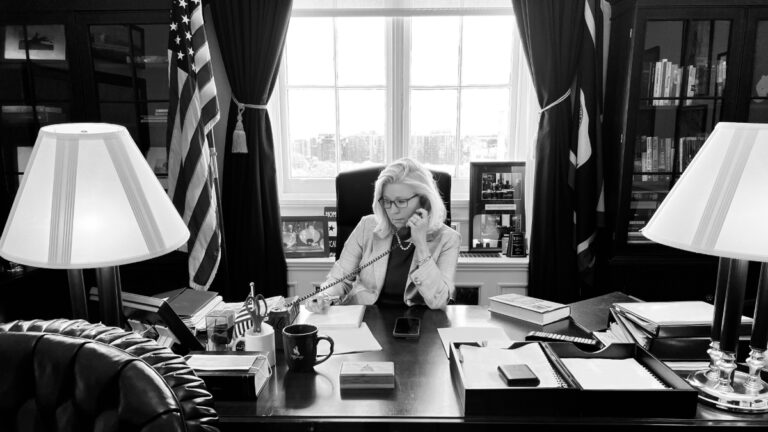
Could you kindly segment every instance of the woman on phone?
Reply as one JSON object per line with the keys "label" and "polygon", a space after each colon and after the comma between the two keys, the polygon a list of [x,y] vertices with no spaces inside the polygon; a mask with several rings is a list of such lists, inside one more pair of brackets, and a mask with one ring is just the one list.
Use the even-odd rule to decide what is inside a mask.
{"label": "woman on phone", "polygon": [[385,167],[376,181],[372,206],[374,214],[363,217],[346,242],[339,258],[331,270],[323,286],[327,286],[377,257],[385,255],[374,263],[363,268],[357,276],[344,280],[310,299],[306,305],[310,311],[321,312],[327,309],[331,298],[339,298],[342,304],[414,305],[422,304],[434,309],[443,309],[455,295],[454,279],[461,239],[458,233],[444,224],[446,210],[430,171],[418,162],[409,158],[402,158]]}

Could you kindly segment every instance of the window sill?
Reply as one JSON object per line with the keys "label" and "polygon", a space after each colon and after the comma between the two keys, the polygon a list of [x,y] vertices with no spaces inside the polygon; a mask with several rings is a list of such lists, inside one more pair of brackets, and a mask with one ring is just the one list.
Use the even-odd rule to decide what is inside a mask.
{"label": "window sill", "polygon": [[[460,257],[458,260],[457,270],[522,270],[527,270],[530,258],[526,257],[510,257],[490,258],[476,258]],[[329,270],[335,261],[334,257],[319,257],[315,258],[286,258],[288,271],[293,270],[299,271],[325,269]]]}

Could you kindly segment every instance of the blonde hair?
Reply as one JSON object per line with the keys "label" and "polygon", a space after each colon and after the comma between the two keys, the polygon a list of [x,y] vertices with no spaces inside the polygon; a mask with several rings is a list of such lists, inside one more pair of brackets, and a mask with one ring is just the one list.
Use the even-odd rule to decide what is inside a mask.
{"label": "blonde hair", "polygon": [[429,202],[429,212],[428,231],[433,232],[441,228],[446,216],[446,209],[431,172],[422,164],[408,157],[396,160],[383,169],[376,181],[372,207],[378,225],[373,231],[383,237],[390,235],[393,231],[393,227],[385,210],[379,201],[383,196],[383,187],[388,184],[399,183],[411,186],[417,195]]}

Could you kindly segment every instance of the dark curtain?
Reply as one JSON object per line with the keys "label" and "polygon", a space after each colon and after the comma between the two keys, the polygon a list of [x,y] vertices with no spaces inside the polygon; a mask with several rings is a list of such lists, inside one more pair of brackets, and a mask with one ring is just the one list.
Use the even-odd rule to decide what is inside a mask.
{"label": "dark curtain", "polygon": [[[230,273],[230,285],[228,292],[221,293],[226,301],[243,301],[249,291],[249,282],[256,282],[256,291],[266,296],[287,295],[287,270],[280,232],[280,212],[277,191],[274,146],[269,117],[265,109],[246,109],[243,115],[243,125],[247,140],[247,153],[232,153],[232,137],[238,110],[234,102],[230,102],[226,137],[222,191],[224,227]],[[266,106],[275,85],[287,32],[292,4],[291,0],[217,0],[210,2],[212,14],[223,59],[233,96],[243,103]]]}
{"label": "dark curtain", "polygon": [[[540,117],[536,146],[532,224],[530,236],[529,292],[531,296],[562,302],[570,302],[578,296],[576,261],[576,253],[573,247],[574,237],[574,197],[569,185],[570,162],[572,141],[575,137],[572,132],[574,100],[578,104],[577,92],[573,92],[570,97],[544,111]],[[512,0],[513,5],[525,53],[540,106],[544,108],[561,98],[575,83],[585,27],[584,18],[584,1],[538,0]]]}

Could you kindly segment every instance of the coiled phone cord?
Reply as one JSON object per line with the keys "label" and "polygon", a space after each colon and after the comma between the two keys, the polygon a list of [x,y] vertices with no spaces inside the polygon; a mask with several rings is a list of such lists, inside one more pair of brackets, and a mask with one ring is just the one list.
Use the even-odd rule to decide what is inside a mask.
{"label": "coiled phone cord", "polygon": [[332,281],[327,286],[322,286],[317,290],[298,298],[292,302],[286,305],[287,308],[291,308],[302,303],[312,297],[323,292],[332,287],[356,275],[363,269],[381,259],[391,253],[391,251],[399,245],[395,244],[392,247],[374,258],[363,264],[339,278]]}

